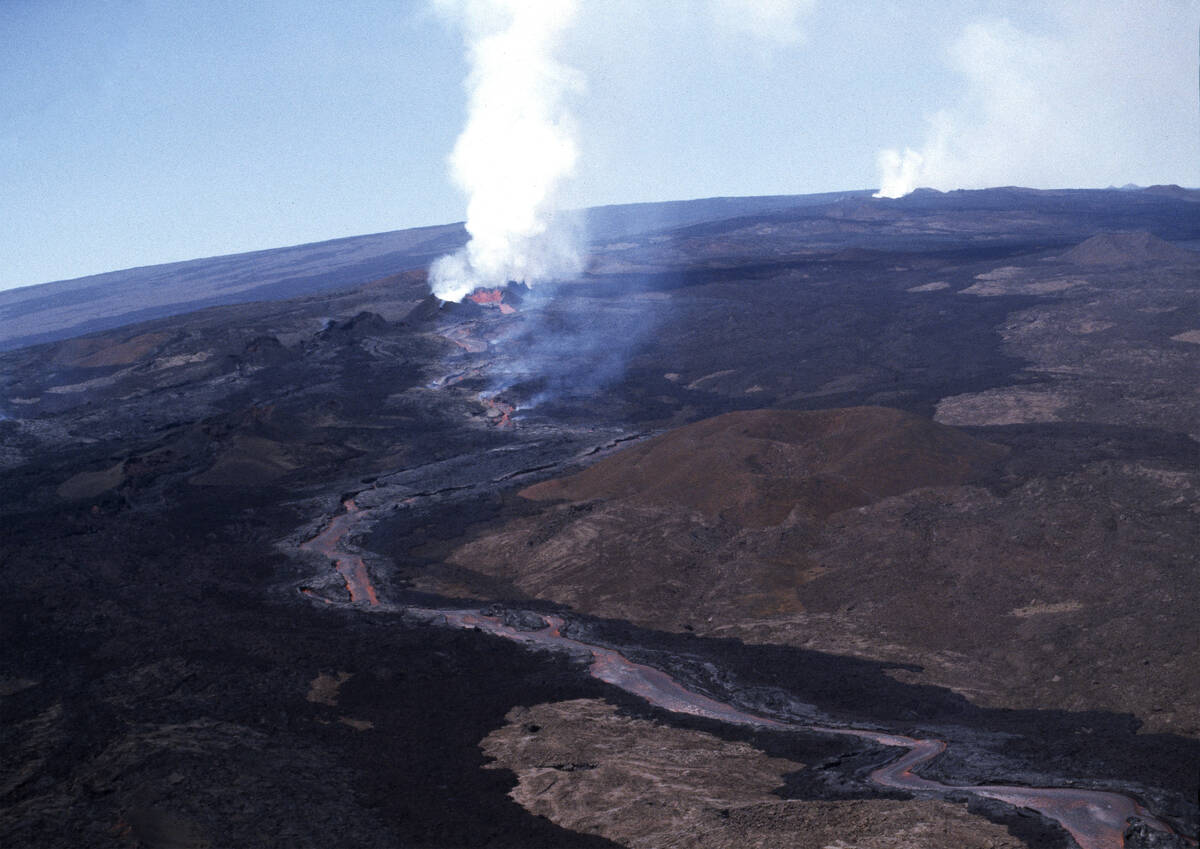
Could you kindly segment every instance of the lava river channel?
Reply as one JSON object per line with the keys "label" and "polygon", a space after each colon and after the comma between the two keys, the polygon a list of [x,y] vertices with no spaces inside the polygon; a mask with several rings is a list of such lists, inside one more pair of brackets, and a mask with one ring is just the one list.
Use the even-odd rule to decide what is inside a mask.
{"label": "lava river channel", "polygon": [[[886,746],[908,749],[904,755],[869,774],[870,780],[883,787],[943,795],[950,792],[968,792],[1018,807],[1032,809],[1063,826],[1082,849],[1124,849],[1124,830],[1129,817],[1138,817],[1157,830],[1174,834],[1174,830],[1132,799],[1119,793],[1071,788],[1044,788],[998,785],[948,785],[921,776],[915,771],[944,752],[947,744],[943,740],[915,738],[869,730],[796,724],[756,715],[691,690],[661,670],[633,662],[616,651],[577,640],[562,634],[563,618],[543,615],[545,627],[537,631],[520,630],[504,624],[499,618],[471,610],[444,610],[412,608],[411,612],[456,628],[473,629],[526,644],[556,650],[575,650],[591,655],[590,675],[667,710],[735,724],[783,730],[854,736]],[[352,603],[363,602],[376,607],[380,603],[364,563],[360,556],[340,551],[338,546],[359,516],[353,497],[343,503],[345,511],[332,519],[320,534],[300,546],[302,550],[319,552],[333,561],[347,588]]]}
{"label": "lava river channel", "polygon": [[379,606],[379,600],[364,562],[359,555],[340,551],[341,541],[357,518],[358,507],[352,497],[343,503],[344,512],[332,518],[323,531],[315,537],[299,546],[302,551],[316,551],[332,561],[336,570],[343,579],[352,603],[364,602],[371,606]]}
{"label": "lava river channel", "polygon": [[1018,807],[1031,809],[1060,824],[1073,837],[1081,849],[1121,849],[1124,845],[1124,831],[1129,817],[1138,817],[1157,830],[1174,834],[1174,830],[1131,798],[1114,792],[1067,788],[1043,788],[995,785],[950,786],[918,775],[916,770],[945,751],[947,744],[941,740],[916,738],[867,730],[794,724],[753,714],[690,690],[663,671],[631,661],[614,650],[585,643],[562,634],[563,619],[552,616],[543,617],[548,627],[538,631],[523,631],[503,624],[498,618],[475,611],[448,611],[424,610],[415,612],[444,619],[449,626],[475,629],[534,646],[588,652],[592,658],[589,669],[590,675],[638,696],[657,707],[729,723],[777,729],[853,736],[887,746],[908,749],[904,755],[871,773],[870,780],[883,787],[942,795],[952,792],[968,792]]}

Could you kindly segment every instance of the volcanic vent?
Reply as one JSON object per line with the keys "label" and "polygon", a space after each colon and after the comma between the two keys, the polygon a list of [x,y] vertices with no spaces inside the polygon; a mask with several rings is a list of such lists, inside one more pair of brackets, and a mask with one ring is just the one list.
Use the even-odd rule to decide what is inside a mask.
{"label": "volcanic vent", "polygon": [[479,289],[466,297],[470,301],[481,306],[498,308],[503,314],[511,314],[516,312],[515,308],[505,301],[504,290],[500,289]]}

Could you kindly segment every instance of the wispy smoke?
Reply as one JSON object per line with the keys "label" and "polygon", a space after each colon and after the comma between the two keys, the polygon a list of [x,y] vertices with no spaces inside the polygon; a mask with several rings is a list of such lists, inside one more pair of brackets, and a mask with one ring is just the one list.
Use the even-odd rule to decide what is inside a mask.
{"label": "wispy smoke", "polygon": [[[1195,28],[1188,18],[1200,9],[1196,0],[1114,0],[1101,4],[1083,0],[1056,0],[1045,5],[1045,25],[1019,27],[1005,19],[978,20],[965,27],[949,47],[948,61],[965,83],[960,101],[931,115],[925,140],[918,148],[884,150],[879,156],[880,197],[899,197],[920,186],[944,190],[1014,184],[1043,188],[1153,182],[1157,161],[1185,161],[1195,153]],[[1181,106],[1166,122],[1156,108],[1167,97]]]}
{"label": "wispy smoke", "polygon": [[510,281],[536,282],[575,275],[583,268],[578,235],[556,215],[556,196],[564,180],[573,173],[578,155],[574,129],[566,104],[569,95],[583,86],[580,75],[554,58],[561,38],[576,16],[577,0],[441,0],[437,6],[451,13],[464,26],[471,69],[468,79],[468,119],[449,159],[453,177],[469,198],[466,226],[471,240],[461,251],[438,259],[430,269],[431,290],[443,300],[458,301],[478,287],[503,287]]}
{"label": "wispy smoke", "polygon": [[668,306],[659,299],[641,297],[637,291],[628,291],[625,298],[597,298],[579,294],[579,287],[547,287],[527,294],[520,308],[520,315],[509,336],[491,339],[488,350],[487,374],[492,381],[485,394],[498,395],[518,408],[518,417],[528,416],[544,405],[553,405],[562,413],[581,404],[588,406],[608,387],[622,379],[630,357],[661,319]]}

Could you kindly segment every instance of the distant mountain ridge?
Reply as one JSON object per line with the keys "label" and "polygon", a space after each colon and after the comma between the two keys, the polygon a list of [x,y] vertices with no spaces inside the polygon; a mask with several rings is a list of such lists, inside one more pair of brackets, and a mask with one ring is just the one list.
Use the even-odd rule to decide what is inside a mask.
{"label": "distant mountain ridge", "polygon": [[[272,301],[355,286],[402,272],[426,267],[432,260],[465,244],[468,235],[460,223],[333,239],[329,241],[115,271],[0,292],[0,351],[48,342],[215,306],[267,300]],[[887,217],[888,208],[985,213],[1020,207],[1044,212],[1068,207],[1096,207],[1111,216],[1116,208],[1119,220],[1098,222],[1106,226],[1120,226],[1120,209],[1144,215],[1146,207],[1162,207],[1158,219],[1165,222],[1192,217],[1200,191],[1156,186],[1141,190],[1083,190],[1041,191],[1011,187],[943,193],[923,190],[897,200],[874,200],[871,190],[795,195],[715,198],[606,206],[582,210],[584,229],[594,247],[628,236],[732,221],[785,216],[826,216]],[[1170,238],[1200,238],[1199,230],[1156,234]]]}
{"label": "distant mountain ridge", "polygon": [[[465,244],[467,235],[462,222],[335,239],[328,241],[120,270],[0,292],[0,350],[17,348],[215,306],[263,300],[278,300],[343,288],[429,265],[434,259]],[[606,206],[584,210],[586,231],[592,240],[601,242],[631,234],[826,202],[853,195],[869,196],[869,191],[811,195],[705,199]]]}

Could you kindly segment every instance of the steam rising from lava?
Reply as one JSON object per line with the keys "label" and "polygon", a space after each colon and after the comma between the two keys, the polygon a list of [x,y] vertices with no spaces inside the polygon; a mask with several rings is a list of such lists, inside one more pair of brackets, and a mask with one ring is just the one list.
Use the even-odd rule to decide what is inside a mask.
{"label": "steam rising from lava", "polygon": [[471,239],[463,249],[434,261],[430,271],[432,292],[444,300],[459,301],[475,289],[504,287],[509,281],[535,282],[574,275],[583,267],[578,235],[555,212],[556,195],[563,180],[573,173],[578,155],[573,124],[564,102],[570,93],[582,88],[582,76],[553,58],[560,39],[577,15],[577,0],[439,0],[438,5],[460,21],[466,34],[471,70],[467,80],[468,119],[449,159],[454,180],[469,196],[466,227]]}

